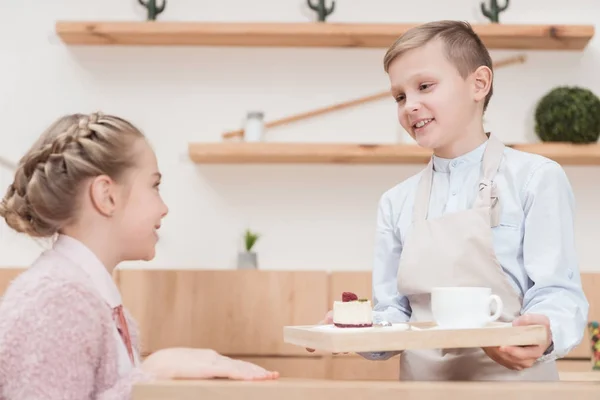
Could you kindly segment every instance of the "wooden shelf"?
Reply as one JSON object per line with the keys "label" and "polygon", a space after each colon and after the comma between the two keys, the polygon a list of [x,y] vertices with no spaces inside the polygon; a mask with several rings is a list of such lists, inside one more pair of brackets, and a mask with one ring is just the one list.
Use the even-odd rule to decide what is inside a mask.
{"label": "wooden shelf", "polygon": [[[362,23],[265,23],[251,22],[247,23],[209,22],[167,22],[87,21],[58,21],[55,28],[58,35],[66,44],[75,45],[154,45],[217,46],[342,47],[385,48],[391,45],[397,37],[416,24]],[[475,30],[490,49],[552,50],[583,50],[595,32],[594,25],[560,25],[554,24],[540,25],[493,24],[472,24]]]}
{"label": "wooden shelf", "polygon": [[[432,152],[414,145],[379,145],[357,144],[309,143],[284,143],[262,142],[256,143],[234,142],[218,142],[214,143],[189,143],[189,156],[193,162],[201,164],[331,164],[419,164],[428,162]],[[545,156],[564,165],[600,165],[600,144],[579,145],[566,143],[536,143],[528,144],[509,145],[516,149]]]}

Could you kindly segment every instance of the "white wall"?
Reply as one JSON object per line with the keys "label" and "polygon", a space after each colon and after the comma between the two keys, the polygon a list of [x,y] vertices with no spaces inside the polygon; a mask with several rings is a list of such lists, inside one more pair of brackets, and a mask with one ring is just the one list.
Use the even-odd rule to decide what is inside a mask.
{"label": "white wall", "polygon": [[[171,212],[164,222],[156,259],[148,264],[129,263],[128,266],[233,269],[242,231],[248,226],[264,234],[257,245],[262,269],[295,269],[370,270],[377,199],[383,191],[417,171],[421,166],[196,166],[187,159],[187,144],[191,141],[220,141],[222,131],[239,128],[245,112],[254,109],[264,110],[269,120],[387,89],[388,83],[380,65],[384,49],[318,49],[65,47],[54,34],[54,22],[59,19],[90,20],[143,20],[146,16],[136,0],[55,0],[51,2],[25,0],[4,2],[0,12],[0,115],[2,122],[0,156],[16,160],[48,124],[62,113],[101,111],[122,115],[142,127],[154,145],[165,177],[162,192]],[[494,97],[487,115],[487,127],[508,143],[536,140],[532,135],[532,113],[537,99],[557,84],[581,84],[600,94],[600,32],[584,52],[527,52],[528,63],[497,70]],[[395,142],[399,136],[407,140],[396,121],[394,102],[389,99],[271,131],[268,140],[308,141]],[[479,0],[421,1],[381,0],[377,1],[337,0],[337,10],[328,20],[332,22],[419,22],[444,18],[486,22],[478,13]],[[170,0],[160,20],[264,21],[308,21],[311,17],[300,0]],[[600,167],[566,167],[577,198],[577,244],[582,270],[600,270],[597,254],[600,222]],[[506,23],[595,23],[600,30],[600,3],[596,0],[572,0],[567,6],[563,0],[532,0],[516,2],[500,17]],[[11,233],[3,223],[0,232],[0,266],[26,266],[41,250],[34,241]],[[0,171],[2,193],[11,179],[12,171]],[[492,51],[496,60],[520,52]]]}

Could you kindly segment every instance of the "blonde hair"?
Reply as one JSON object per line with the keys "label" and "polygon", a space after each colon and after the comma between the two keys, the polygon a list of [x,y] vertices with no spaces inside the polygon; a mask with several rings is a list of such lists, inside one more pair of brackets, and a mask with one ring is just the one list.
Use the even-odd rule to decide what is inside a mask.
{"label": "blonde hair", "polygon": [[[445,46],[445,54],[448,59],[457,69],[460,75],[465,78],[482,65],[493,71],[492,59],[487,49],[479,37],[474,31],[469,23],[460,21],[443,20],[426,23],[412,28],[408,30],[392,44],[385,54],[383,62],[385,72],[389,73],[389,67],[393,60],[410,50],[423,46],[434,39],[441,39]],[[493,93],[493,86],[492,84],[484,102],[484,110],[486,110]]]}
{"label": "blonde hair", "polygon": [[105,174],[115,180],[119,180],[123,173],[135,164],[135,159],[132,155],[132,145],[135,139],[143,138],[143,134],[129,122],[116,116],[95,113],[90,115],[74,114],[61,117],[47,129],[20,160],[13,181],[0,204],[0,216],[4,217],[8,225],[16,231],[35,237],[49,237],[55,234],[66,224],[72,221],[76,214],[81,183],[86,179]]}

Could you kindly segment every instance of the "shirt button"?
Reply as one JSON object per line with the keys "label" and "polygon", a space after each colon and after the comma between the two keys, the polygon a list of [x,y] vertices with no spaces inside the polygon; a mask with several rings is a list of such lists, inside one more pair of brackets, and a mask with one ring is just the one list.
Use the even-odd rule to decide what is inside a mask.
{"label": "shirt button", "polygon": [[456,191],[452,191],[452,195],[455,196],[456,195]]}

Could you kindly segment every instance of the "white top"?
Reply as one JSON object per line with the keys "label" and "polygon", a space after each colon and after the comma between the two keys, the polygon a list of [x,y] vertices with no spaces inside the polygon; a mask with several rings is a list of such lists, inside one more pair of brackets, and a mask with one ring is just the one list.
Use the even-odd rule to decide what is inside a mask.
{"label": "white top", "polygon": [[[120,293],[111,275],[102,263],[90,249],[81,242],[69,236],[63,235],[58,235],[53,247],[62,254],[66,256],[78,266],[86,272],[95,288],[111,309],[123,304]],[[116,321],[113,330],[119,358],[119,373],[124,376],[133,367],[126,347],[118,331]],[[139,364],[139,356],[134,348],[134,361]]]}
{"label": "white top", "polygon": [[[523,296],[523,312],[544,314],[550,319],[556,355],[561,358],[581,342],[586,327],[589,305],[582,290],[576,252],[574,228],[574,197],[567,176],[559,164],[541,156],[506,148],[503,161],[495,179],[501,204],[500,225],[492,229],[495,253],[512,286]],[[422,171],[385,192],[379,202],[373,275],[374,319],[402,323],[409,319],[411,312],[407,299],[397,289],[397,272],[405,236],[411,222],[416,190]],[[452,160],[434,157],[434,171],[428,219],[471,207],[476,195],[485,143],[476,149]]]}

